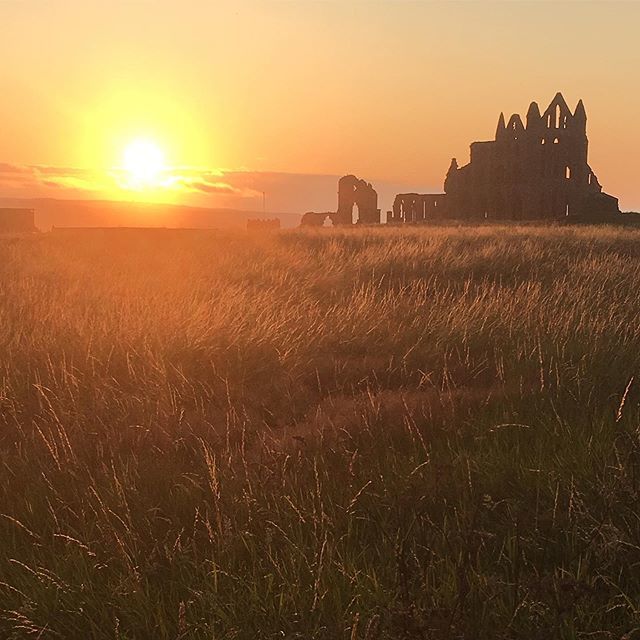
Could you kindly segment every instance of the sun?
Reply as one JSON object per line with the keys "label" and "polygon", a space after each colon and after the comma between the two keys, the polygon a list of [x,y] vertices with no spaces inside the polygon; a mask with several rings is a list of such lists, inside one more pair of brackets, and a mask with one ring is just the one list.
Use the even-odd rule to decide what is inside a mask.
{"label": "sun", "polygon": [[152,141],[144,139],[137,139],[128,144],[123,153],[123,168],[127,176],[127,183],[130,188],[138,189],[151,188],[162,186],[163,175],[166,170],[165,157],[161,148]]}

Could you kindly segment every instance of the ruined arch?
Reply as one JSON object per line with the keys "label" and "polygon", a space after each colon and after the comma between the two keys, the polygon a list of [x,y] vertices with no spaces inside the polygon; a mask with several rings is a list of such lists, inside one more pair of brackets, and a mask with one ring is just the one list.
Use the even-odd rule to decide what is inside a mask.
{"label": "ruined arch", "polygon": [[345,175],[338,182],[338,208],[333,220],[335,224],[348,225],[356,223],[363,224],[380,223],[380,211],[377,206],[378,202],[377,193],[371,184],[352,175]]}

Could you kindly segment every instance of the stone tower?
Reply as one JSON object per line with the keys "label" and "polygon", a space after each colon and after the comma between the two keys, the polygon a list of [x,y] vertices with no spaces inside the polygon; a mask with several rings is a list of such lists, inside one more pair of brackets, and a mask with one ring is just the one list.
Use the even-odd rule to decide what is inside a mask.
{"label": "stone tower", "polygon": [[514,114],[507,120],[502,112],[499,117],[494,140],[470,144],[470,162],[462,167],[453,159],[446,176],[444,186],[445,194],[399,194],[390,213],[390,222],[422,222],[441,217],[468,219],[567,219],[594,221],[613,219],[619,212],[617,199],[603,192],[596,176],[588,163],[587,115],[581,99],[572,113],[561,93],[557,93],[545,111],[541,113],[538,104],[532,101],[526,115],[526,125],[518,114]]}

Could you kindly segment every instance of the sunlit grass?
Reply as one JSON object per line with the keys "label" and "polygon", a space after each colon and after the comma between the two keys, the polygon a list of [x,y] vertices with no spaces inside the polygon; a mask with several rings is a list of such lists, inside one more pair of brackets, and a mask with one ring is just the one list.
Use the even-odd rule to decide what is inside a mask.
{"label": "sunlit grass", "polygon": [[81,638],[534,638],[620,637],[639,626],[640,572],[640,446],[637,433],[640,374],[640,232],[614,228],[445,228],[285,232],[266,236],[218,233],[47,235],[32,239],[0,241],[0,541],[0,637]]}

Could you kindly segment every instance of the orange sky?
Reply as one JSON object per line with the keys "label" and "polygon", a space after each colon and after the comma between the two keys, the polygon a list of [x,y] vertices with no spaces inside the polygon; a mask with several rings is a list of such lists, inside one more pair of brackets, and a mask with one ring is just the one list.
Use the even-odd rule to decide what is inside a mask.
{"label": "orange sky", "polygon": [[[0,3],[2,64],[0,68],[1,101],[0,186],[5,195],[54,195],[58,197],[144,197],[209,205],[260,208],[263,189],[273,210],[301,211],[336,206],[333,177],[349,172],[371,180],[381,193],[383,210],[389,207],[394,189],[439,190],[452,155],[466,163],[470,141],[493,138],[499,111],[525,113],[531,99],[545,106],[560,89],[572,108],[580,97],[587,107],[591,163],[606,191],[620,198],[621,209],[640,209],[639,153],[640,147],[640,87],[638,83],[640,2],[449,2],[359,1],[141,0],[137,2],[114,0],[10,0]],[[130,194],[117,189],[116,167],[128,142],[141,136],[155,140],[176,170],[177,186],[169,193]]]}

